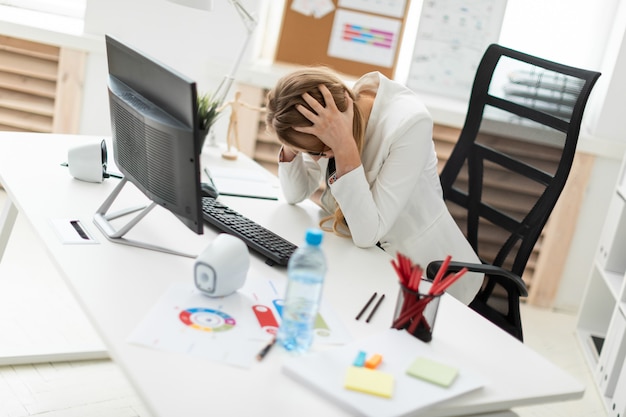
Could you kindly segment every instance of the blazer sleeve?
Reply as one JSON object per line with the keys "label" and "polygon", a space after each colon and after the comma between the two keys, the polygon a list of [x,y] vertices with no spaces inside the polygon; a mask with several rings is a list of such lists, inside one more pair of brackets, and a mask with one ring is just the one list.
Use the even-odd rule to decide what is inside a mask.
{"label": "blazer sleeve", "polygon": [[295,204],[303,201],[314,193],[318,189],[323,178],[323,168],[320,164],[309,157],[300,153],[290,162],[279,162],[278,167],[278,175],[282,191],[286,201],[290,204]]}
{"label": "blazer sleeve", "polygon": [[384,123],[388,128],[379,134],[384,136],[380,143],[389,144],[382,147],[377,151],[388,155],[382,158],[382,166],[372,167],[370,172],[366,172],[362,166],[342,176],[331,185],[332,193],[340,206],[348,224],[355,246],[368,247],[376,245],[395,223],[409,200],[417,190],[417,185],[427,165],[434,157],[434,146],[432,142],[433,123],[429,113],[410,113],[405,116],[401,123]]}

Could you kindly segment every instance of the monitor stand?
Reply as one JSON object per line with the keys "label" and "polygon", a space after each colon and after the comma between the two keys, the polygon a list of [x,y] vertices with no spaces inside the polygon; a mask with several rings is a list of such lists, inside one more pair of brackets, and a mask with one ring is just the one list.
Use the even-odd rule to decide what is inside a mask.
{"label": "monitor stand", "polygon": [[[128,232],[157,205],[154,201],[146,206],[132,207],[108,214],[107,212],[128,181],[126,178],[122,178],[120,182],[99,208],[97,210],[94,216],[94,222],[107,239],[113,242],[171,254],[181,256],[192,258],[196,258],[198,254],[191,254],[178,251],[173,249],[125,238],[124,235]],[[139,211],[139,213],[121,228],[117,229],[110,221]]]}

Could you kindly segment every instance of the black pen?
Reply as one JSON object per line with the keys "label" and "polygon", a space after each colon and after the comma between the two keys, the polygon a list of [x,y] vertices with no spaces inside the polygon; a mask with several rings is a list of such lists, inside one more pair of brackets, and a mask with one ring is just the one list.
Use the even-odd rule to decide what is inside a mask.
{"label": "black pen", "polygon": [[359,320],[360,318],[367,309],[372,302],[375,298],[377,296],[377,292],[374,292],[370,299],[368,301],[362,309],[355,318],[355,320]]}
{"label": "black pen", "polygon": [[382,294],[381,298],[378,301],[369,315],[366,320],[366,323],[370,323],[369,322],[372,318],[380,305],[384,299],[385,298],[385,294]]}
{"label": "black pen", "polygon": [[271,341],[258,353],[256,357],[258,361],[261,361],[268,353],[272,347],[276,342],[276,337],[273,337]]}
{"label": "black pen", "polygon": [[212,186],[217,190],[217,188],[212,177],[208,168],[206,167],[205,166],[204,171],[205,173],[209,179]]}

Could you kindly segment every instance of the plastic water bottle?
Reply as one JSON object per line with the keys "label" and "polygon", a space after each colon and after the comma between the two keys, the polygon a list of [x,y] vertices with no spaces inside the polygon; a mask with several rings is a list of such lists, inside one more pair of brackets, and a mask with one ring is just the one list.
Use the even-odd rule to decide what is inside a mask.
{"label": "plastic water bottle", "polygon": [[305,244],[299,247],[292,255],[288,264],[288,282],[282,310],[282,322],[277,333],[277,340],[286,350],[296,353],[305,353],[311,345],[314,333],[314,325],[318,311],[323,287],[323,283],[327,268],[325,257],[320,245],[322,240],[323,232],[318,229],[308,229],[305,236]]}

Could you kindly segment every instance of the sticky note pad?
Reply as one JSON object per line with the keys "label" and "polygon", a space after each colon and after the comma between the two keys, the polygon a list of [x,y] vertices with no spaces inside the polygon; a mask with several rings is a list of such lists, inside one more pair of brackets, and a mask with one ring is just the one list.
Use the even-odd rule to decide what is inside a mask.
{"label": "sticky note pad", "polygon": [[409,367],[406,372],[411,376],[445,387],[450,386],[458,374],[458,369],[435,361],[424,357],[417,357]]}
{"label": "sticky note pad", "polygon": [[348,368],[345,377],[344,384],[345,388],[387,398],[391,398],[393,394],[394,382],[394,378],[392,374],[363,367],[356,367],[352,366]]}

